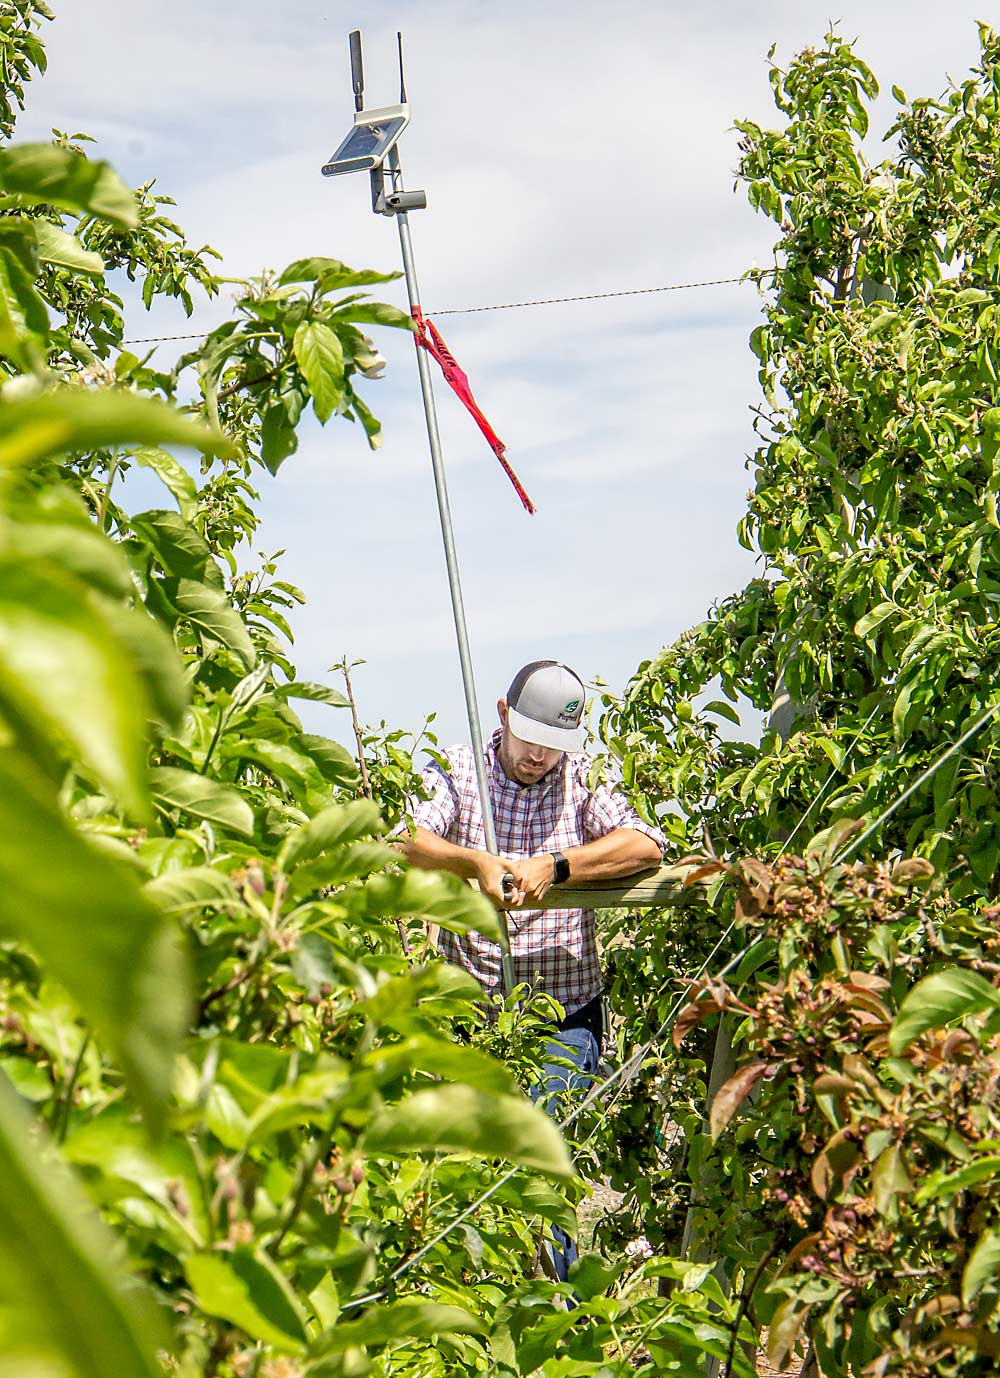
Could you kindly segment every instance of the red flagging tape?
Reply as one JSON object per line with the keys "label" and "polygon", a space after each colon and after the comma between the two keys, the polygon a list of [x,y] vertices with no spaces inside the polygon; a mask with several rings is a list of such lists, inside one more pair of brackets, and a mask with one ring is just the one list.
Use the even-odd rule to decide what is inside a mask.
{"label": "red flagging tape", "polygon": [[418,346],[427,350],[440,366],[445,380],[472,416],[503,468],[527,512],[532,513],[536,510],[505,455],[505,445],[498,437],[476,402],[467,376],[457,363],[433,323],[425,317],[418,306],[411,306],[411,314],[416,326],[416,341]]}

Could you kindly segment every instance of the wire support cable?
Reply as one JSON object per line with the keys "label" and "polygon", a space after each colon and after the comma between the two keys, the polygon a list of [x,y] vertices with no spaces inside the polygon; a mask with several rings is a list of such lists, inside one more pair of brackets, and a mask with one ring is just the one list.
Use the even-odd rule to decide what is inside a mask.
{"label": "wire support cable", "polygon": [[545,299],[538,299],[473,307],[441,309],[429,314],[439,316],[457,314],[471,314],[484,312],[531,308],[541,306],[586,301],[601,300],[695,289],[723,285],[738,284],[748,280],[747,274],[734,277],[643,288],[583,294]]}
{"label": "wire support cable", "polygon": [[[739,284],[753,279],[749,273],[738,276],[635,289],[573,295],[544,299],[538,299],[463,308],[451,308],[428,312],[432,316],[468,314],[529,308],[559,304],[610,299],[697,289],[723,285]],[[168,342],[183,340],[203,339],[208,331],[159,337],[143,337],[126,339],[121,342],[127,345]]]}

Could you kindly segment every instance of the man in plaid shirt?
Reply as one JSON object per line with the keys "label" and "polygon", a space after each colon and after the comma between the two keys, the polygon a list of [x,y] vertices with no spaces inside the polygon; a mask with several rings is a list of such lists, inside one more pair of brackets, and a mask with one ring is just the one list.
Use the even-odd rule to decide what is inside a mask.
{"label": "man in plaid shirt", "polygon": [[[450,771],[432,763],[422,775],[428,798],[411,802],[414,831],[401,847],[411,864],[474,879],[499,908],[508,909],[515,981],[549,993],[565,1010],[551,1053],[574,1062],[582,1075],[574,1081],[558,1066],[545,1067],[548,1092],[584,1085],[598,1065],[602,1038],[601,979],[593,909],[530,909],[555,885],[627,875],[660,863],[665,840],[658,830],[644,823],[619,793],[604,785],[589,785],[590,759],[582,753],[584,688],[576,673],[556,661],[535,661],[522,668],[497,706],[501,723],[484,751],[500,856],[487,853],[474,757],[468,745],[446,750]],[[441,936],[443,955],[474,975],[489,994],[501,990],[500,946],[478,934]],[[576,1251],[570,1244],[555,1264],[562,1277]],[[502,890],[504,873],[513,877],[513,889]]]}

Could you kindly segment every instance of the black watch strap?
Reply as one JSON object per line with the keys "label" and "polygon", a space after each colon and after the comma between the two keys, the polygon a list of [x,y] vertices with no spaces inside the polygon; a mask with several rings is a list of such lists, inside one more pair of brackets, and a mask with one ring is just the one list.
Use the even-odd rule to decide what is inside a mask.
{"label": "black watch strap", "polygon": [[568,880],[570,876],[570,863],[564,854],[558,851],[553,851],[551,854],[553,858],[554,866],[554,875],[553,884],[561,884]]}

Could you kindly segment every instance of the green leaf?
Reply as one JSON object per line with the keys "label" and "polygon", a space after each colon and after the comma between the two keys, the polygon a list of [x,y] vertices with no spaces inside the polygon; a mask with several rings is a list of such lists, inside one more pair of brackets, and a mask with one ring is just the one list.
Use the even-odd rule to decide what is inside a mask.
{"label": "green leaf", "polygon": [[31,335],[45,340],[49,333],[49,316],[44,302],[35,289],[33,280],[26,272],[17,256],[6,247],[0,245],[0,351],[27,365],[29,357],[23,353],[22,346]]}
{"label": "green leaf", "polygon": [[907,1167],[901,1144],[892,1143],[879,1155],[872,1172],[872,1197],[879,1214],[886,1215],[889,1211],[895,1195],[908,1193],[913,1190],[913,1182]]}
{"label": "green leaf", "polygon": [[354,303],[336,310],[331,315],[330,320],[343,320],[356,323],[369,324],[376,324],[415,331],[415,324],[409,313],[386,303]]}
{"label": "green leaf", "polygon": [[197,487],[194,479],[173,455],[159,447],[150,446],[138,448],[132,451],[132,456],[137,463],[155,472],[176,499],[181,514],[189,520],[197,503]]}
{"label": "green leaf", "polygon": [[943,1201],[985,1180],[992,1180],[1000,1175],[1000,1154],[988,1154],[979,1157],[957,1169],[950,1171],[939,1170],[930,1174],[924,1181],[914,1196],[916,1204],[920,1205],[933,1198],[939,1198]]}
{"label": "green leaf", "polygon": [[165,572],[178,578],[198,581],[220,591],[224,590],[224,579],[208,545],[200,534],[178,513],[171,510],[153,510],[136,514],[128,519],[130,527],[148,546]]}
{"label": "green leaf", "polygon": [[982,976],[972,970],[953,968],[934,973],[922,980],[907,993],[892,1024],[889,1036],[889,1048],[892,1055],[896,1056],[925,1031],[942,1027],[959,1019],[984,1010],[1000,1008],[1000,993]]}
{"label": "green leaf", "polygon": [[217,783],[191,771],[172,767],[159,767],[150,772],[152,791],[156,802],[166,810],[178,809],[192,817],[205,819],[220,826],[247,836],[253,835],[254,816],[249,805],[237,790]]}
{"label": "green leaf", "polygon": [[78,212],[88,212],[126,228],[138,227],[138,211],[132,194],[108,163],[90,160],[83,156],[52,144],[27,143],[0,150],[0,187],[4,192],[16,194],[22,204],[43,204]]}
{"label": "green leaf", "polygon": [[[382,981],[376,992],[363,1001],[365,1012],[373,1022],[402,1030],[408,1030],[415,1025],[411,1015],[418,1003],[424,1015],[437,1009],[458,1013],[466,1012],[470,1004],[482,998],[482,989],[478,981],[468,972],[454,964],[439,961],[422,966],[412,967],[405,972]],[[417,1027],[425,1027],[422,1021]]]}
{"label": "green leaf", "polygon": [[353,789],[362,782],[357,764],[350,751],[341,744],[331,739],[313,734],[301,733],[296,736],[293,745],[308,755],[326,781],[331,784]]}
{"label": "green leaf", "polygon": [[47,220],[32,221],[38,247],[38,255],[41,260],[91,276],[100,276],[104,271],[104,263],[99,254],[86,250],[77,238]]}
{"label": "green leaf", "polygon": [[248,630],[239,612],[230,602],[224,591],[199,580],[171,578],[163,581],[164,592],[177,611],[201,633],[232,651],[248,671],[256,664],[256,652]]}
{"label": "green leaf", "polygon": [[[40,1353],[55,1360],[53,1370],[80,1378],[161,1378],[162,1371],[155,1350],[169,1344],[167,1327],[158,1313],[120,1268],[118,1245],[97,1219],[87,1201],[52,1152],[43,1147],[37,1122],[28,1121],[5,1077],[0,1076],[0,1173],[5,1187],[0,1196],[0,1293],[16,1318],[20,1335],[36,1337]],[[3,1357],[0,1353],[0,1367],[11,1373]]]}
{"label": "green leaf", "polygon": [[979,1237],[968,1259],[962,1275],[961,1292],[963,1306],[968,1308],[982,1289],[1000,1272],[1000,1233],[994,1230],[986,1229]]}
{"label": "green leaf", "polygon": [[335,332],[322,322],[306,321],[297,326],[293,343],[294,352],[301,371],[312,393],[315,412],[321,423],[325,423],[339,405],[343,396],[344,366],[343,348]]}
{"label": "green leaf", "polygon": [[343,287],[351,287],[389,282],[400,277],[400,272],[381,273],[370,270],[352,270],[339,260],[323,257],[312,257],[292,261],[279,277],[279,285],[322,280],[322,290],[328,291]]}
{"label": "green leaf", "polygon": [[399,862],[399,852],[392,847],[378,842],[359,842],[338,847],[309,862],[297,866],[290,881],[289,895],[298,898],[331,886],[341,886]]}
{"label": "green leaf", "polygon": [[573,1286],[574,1292],[585,1301],[603,1294],[629,1264],[625,1258],[609,1265],[600,1255],[594,1253],[584,1253],[570,1266],[568,1280]]}
{"label": "green leaf", "polygon": [[366,1130],[363,1140],[366,1152],[402,1157],[419,1152],[467,1152],[490,1159],[501,1157],[556,1177],[571,1177],[575,1173],[563,1139],[553,1121],[540,1109],[521,1097],[497,1095],[462,1085],[448,1084],[417,1092],[379,1113]]}
{"label": "green leaf", "polygon": [[263,417],[261,428],[261,458],[271,474],[275,474],[284,460],[297,450],[298,444],[297,432],[291,423],[284,405],[279,403],[268,408]]}
{"label": "green leaf", "polygon": [[283,841],[278,856],[278,864],[286,872],[332,848],[372,835],[382,827],[382,821],[378,808],[372,801],[361,799],[346,805],[335,805],[322,810],[306,825],[290,832]]}
{"label": "green leaf", "polygon": [[324,703],[336,707],[350,707],[350,700],[337,690],[317,683],[298,681],[274,687],[274,693],[283,698],[294,698]]}
{"label": "green leaf", "polygon": [[411,869],[401,874],[380,874],[373,877],[358,889],[365,912],[379,916],[413,915],[429,920],[450,931],[460,933],[475,931],[489,937],[498,938],[499,926],[496,911],[485,897],[472,889],[459,878],[448,874]]}
{"label": "green leaf", "polygon": [[884,602],[879,604],[856,622],[854,630],[855,635],[862,639],[866,638],[889,618],[898,612],[897,606],[890,602]]}
{"label": "green leaf", "polygon": [[480,1318],[461,1308],[420,1299],[405,1298],[387,1305],[369,1308],[361,1320],[339,1324],[323,1334],[313,1347],[312,1354],[319,1358],[342,1352],[349,1348],[365,1346],[381,1346],[395,1342],[427,1338],[440,1334],[485,1334],[487,1327]]}
{"label": "green leaf", "polygon": [[115,599],[128,599],[136,591],[131,571],[119,547],[100,532],[88,521],[81,524],[41,521],[16,521],[0,526],[0,559],[10,558],[19,563],[35,560],[43,560],[95,586]]}
{"label": "green leaf", "polygon": [[136,442],[153,444],[164,442],[186,445],[219,455],[230,453],[231,445],[226,437],[186,418],[177,411],[153,399],[116,388],[91,389],[74,385],[64,385],[25,399],[6,402],[0,409],[0,465],[26,464],[67,451],[86,450]]}
{"label": "green leaf", "polygon": [[312,784],[318,783],[316,768],[310,759],[302,755],[286,744],[259,738],[236,738],[225,739],[221,756],[223,761],[239,760],[253,763],[276,779],[285,783],[294,791],[305,791]]}
{"label": "green leaf", "polygon": [[129,650],[77,581],[41,564],[21,563],[9,556],[0,560],[0,703],[47,739],[53,736],[70,745],[79,758],[126,807],[142,815],[148,808],[145,773],[147,749],[146,725],[150,710],[144,686]]}
{"label": "green leaf", "polygon": [[741,719],[735,708],[727,702],[719,700],[713,700],[705,705],[703,712],[710,712],[722,717],[737,726],[741,726]]}
{"label": "green leaf", "polygon": [[324,986],[338,984],[338,974],[333,963],[331,943],[321,933],[307,932],[298,936],[295,947],[291,955],[291,968],[296,981],[312,996],[319,994]]}
{"label": "green leaf", "polygon": [[11,937],[28,944],[67,991],[120,1062],[154,1128],[161,1122],[173,1061],[188,1015],[186,977],[175,935],[143,893],[132,869],[91,848],[68,824],[29,764],[9,752],[0,752],[0,834],[5,840],[0,852],[0,927]]}
{"label": "green leaf", "polygon": [[382,428],[381,423],[362,400],[355,393],[351,401],[351,408],[361,422],[366,434],[370,449],[374,451],[380,447],[382,442]]}
{"label": "green leaf", "polygon": [[77,1125],[69,1133],[62,1147],[62,1156],[70,1163],[97,1169],[104,1177],[134,1187],[170,1212],[178,1212],[177,1184],[183,1184],[185,1199],[183,1218],[189,1247],[210,1237],[210,1222],[197,1160],[187,1140],[182,1135],[172,1135],[153,1145],[141,1126],[124,1107],[117,1106]]}
{"label": "green leaf", "polygon": [[178,724],[189,701],[189,691],[183,663],[169,634],[141,605],[133,609],[103,601],[101,609],[103,620],[126,647],[136,670],[142,677],[155,714],[167,728]]}
{"label": "green leaf", "polygon": [[165,913],[178,914],[201,908],[237,904],[239,897],[230,877],[208,866],[200,866],[165,873],[148,882],[145,887],[145,892]]}
{"label": "green leaf", "polygon": [[209,1315],[228,1321],[251,1337],[285,1352],[298,1352],[307,1340],[304,1311],[292,1288],[267,1256],[246,1246],[241,1246],[224,1255],[216,1252],[193,1254],[184,1261],[185,1272],[200,1308]]}
{"label": "green leaf", "polygon": [[328,1124],[333,1106],[344,1099],[351,1088],[346,1064],[328,1054],[323,1054],[318,1058],[313,1070],[263,1097],[254,1109],[246,1128],[246,1143],[256,1143],[298,1126]]}
{"label": "green leaf", "polygon": [[[410,1071],[419,1071],[425,1075],[478,1088],[484,1091],[505,1094],[513,1093],[516,1088],[514,1076],[508,1067],[495,1058],[472,1047],[449,1042],[422,1033],[389,1045],[383,1045],[368,1055],[366,1063],[381,1086]],[[390,1017],[390,1027],[399,1027],[399,1021]],[[366,1002],[364,1008],[371,1013],[371,1002]]]}

